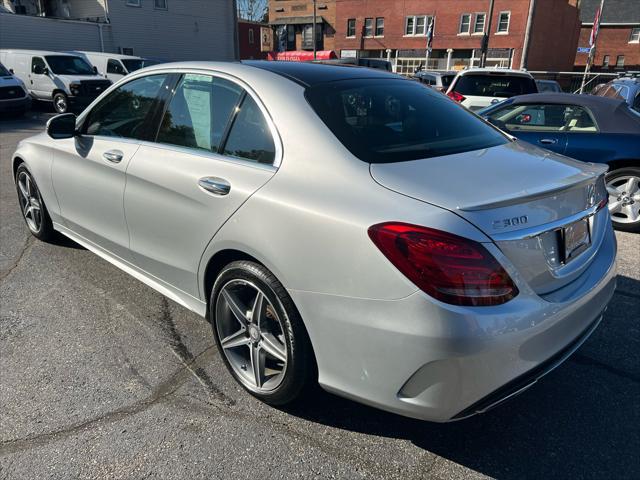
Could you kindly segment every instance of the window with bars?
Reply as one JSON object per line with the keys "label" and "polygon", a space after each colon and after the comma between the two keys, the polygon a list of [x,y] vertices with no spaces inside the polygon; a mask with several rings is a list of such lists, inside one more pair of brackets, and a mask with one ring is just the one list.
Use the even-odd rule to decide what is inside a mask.
{"label": "window with bars", "polygon": [[471,14],[462,14],[460,18],[459,33],[462,34],[467,34],[470,32],[471,20]]}
{"label": "window with bars", "polygon": [[474,27],[473,32],[476,33],[484,33],[485,27],[486,14],[484,13],[476,13]]}
{"label": "window with bars", "polygon": [[405,23],[405,36],[425,36],[428,28],[429,24],[433,21],[434,17],[429,15],[421,15],[417,16],[407,16]]}
{"label": "window with bars", "polygon": [[364,27],[364,36],[367,37],[372,37],[373,35],[373,18],[365,18]]}
{"label": "window with bars", "polygon": [[509,29],[510,17],[510,12],[506,11],[504,12],[500,12],[497,30],[497,33],[508,33]]}
{"label": "window with bars", "polygon": [[384,18],[380,17],[376,19],[375,32],[375,36],[383,36],[384,34]]}
{"label": "window with bars", "polygon": [[356,35],[356,19],[348,19],[347,22],[347,32],[346,36],[349,37],[355,37]]}
{"label": "window with bars", "polygon": [[636,28],[632,28],[629,43],[640,43],[640,27]]}

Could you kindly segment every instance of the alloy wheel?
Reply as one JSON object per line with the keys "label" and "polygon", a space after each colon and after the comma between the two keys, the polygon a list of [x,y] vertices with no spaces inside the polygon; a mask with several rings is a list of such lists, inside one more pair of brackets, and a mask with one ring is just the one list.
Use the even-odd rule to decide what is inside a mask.
{"label": "alloy wheel", "polygon": [[614,221],[620,223],[634,223],[640,221],[640,178],[632,175],[625,175],[613,179],[607,182],[607,189],[609,197],[608,209]]}
{"label": "alloy wheel", "polygon": [[219,341],[227,360],[237,377],[249,390],[259,393],[274,391],[283,381],[287,367],[288,350],[282,323],[274,307],[262,290],[254,284],[245,280],[236,279],[230,281],[223,286],[218,294],[215,321]]}
{"label": "alloy wheel", "polygon": [[59,113],[65,113],[67,110],[67,103],[66,98],[62,95],[58,95],[57,97],[56,95],[54,102],[56,111]]}
{"label": "alloy wheel", "polygon": [[35,234],[39,233],[42,227],[43,216],[42,215],[42,202],[40,194],[31,176],[26,171],[21,171],[18,175],[17,182],[19,197],[19,202],[22,213],[29,228]]}

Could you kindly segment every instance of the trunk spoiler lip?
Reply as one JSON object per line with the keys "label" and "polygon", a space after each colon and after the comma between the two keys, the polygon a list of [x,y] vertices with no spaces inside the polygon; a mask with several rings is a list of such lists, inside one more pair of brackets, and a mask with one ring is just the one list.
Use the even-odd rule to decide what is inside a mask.
{"label": "trunk spoiler lip", "polygon": [[543,198],[548,196],[584,186],[592,182],[608,171],[608,165],[591,164],[592,168],[589,172],[589,176],[579,181],[549,189],[544,189],[524,194],[520,196],[510,196],[506,198],[496,200],[485,203],[472,205],[459,206],[455,209],[463,212],[471,212],[503,207],[510,206],[516,204]]}

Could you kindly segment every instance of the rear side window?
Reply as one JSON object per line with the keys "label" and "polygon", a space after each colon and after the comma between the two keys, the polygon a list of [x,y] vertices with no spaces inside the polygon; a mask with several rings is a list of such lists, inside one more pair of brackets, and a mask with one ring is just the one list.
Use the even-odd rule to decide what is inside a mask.
{"label": "rear side window", "polygon": [[273,138],[267,122],[261,110],[251,96],[247,95],[243,101],[233,123],[227,140],[224,149],[224,154],[235,157],[264,164],[273,164],[275,157],[275,146]]}
{"label": "rear side window", "polygon": [[185,74],[181,80],[165,114],[157,138],[157,142],[170,144],[214,152],[218,152],[229,120],[243,93],[242,88],[227,80],[206,75],[194,74]]}
{"label": "rear side window", "polygon": [[508,75],[471,75],[460,76],[455,86],[455,91],[466,96],[483,96],[503,98],[509,98],[518,95],[537,93],[537,88],[533,79],[527,77]]}
{"label": "rear side window", "polygon": [[160,93],[161,88],[167,75],[152,75],[128,82],[113,91],[96,106],[90,112],[84,124],[86,126],[85,133],[90,135],[142,139],[144,135],[145,122]]}
{"label": "rear side window", "polygon": [[432,157],[488,148],[509,142],[504,136],[459,105],[442,95],[413,82],[405,80],[389,80],[361,79],[326,83],[307,89],[306,96],[311,106],[342,144],[361,160],[371,163],[388,163]]}

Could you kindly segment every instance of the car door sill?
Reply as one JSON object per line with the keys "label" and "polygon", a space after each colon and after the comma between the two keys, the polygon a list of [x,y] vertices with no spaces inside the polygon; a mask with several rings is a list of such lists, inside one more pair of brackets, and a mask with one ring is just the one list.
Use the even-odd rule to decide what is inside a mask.
{"label": "car door sill", "polygon": [[199,315],[205,318],[206,312],[206,303],[181,290],[174,287],[142,270],[123,259],[106,250],[70,229],[58,223],[54,223],[54,229],[125,272],[172,300]]}

